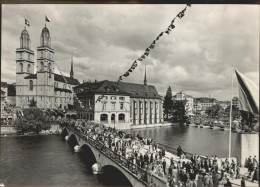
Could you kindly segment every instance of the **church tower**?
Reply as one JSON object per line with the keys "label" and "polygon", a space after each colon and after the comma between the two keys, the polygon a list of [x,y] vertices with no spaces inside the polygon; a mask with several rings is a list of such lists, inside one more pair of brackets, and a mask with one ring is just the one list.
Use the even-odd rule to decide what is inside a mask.
{"label": "church tower", "polygon": [[28,32],[25,27],[23,31],[21,32],[20,41],[20,48],[16,48],[16,102],[17,106],[21,107],[25,106],[28,102],[25,98],[25,95],[27,95],[27,91],[28,87],[27,83],[24,78],[28,76],[29,75],[34,74],[34,53],[35,52],[30,49],[30,37]]}
{"label": "church tower", "polygon": [[70,78],[72,78],[72,80],[74,76],[73,69],[73,56],[71,60],[71,65]]}
{"label": "church tower", "polygon": [[50,33],[45,23],[45,27],[42,30],[40,38],[40,45],[37,49],[37,106],[40,108],[53,108],[54,98],[54,58],[53,60],[54,54],[54,49],[51,48],[51,38]]}
{"label": "church tower", "polygon": [[146,63],[145,65],[145,69],[144,82],[145,87],[147,85],[146,72]]}

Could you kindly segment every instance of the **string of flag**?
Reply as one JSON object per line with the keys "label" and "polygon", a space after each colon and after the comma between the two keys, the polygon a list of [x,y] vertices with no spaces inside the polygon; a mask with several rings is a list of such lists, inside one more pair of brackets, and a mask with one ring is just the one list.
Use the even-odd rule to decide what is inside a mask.
{"label": "string of flag", "polygon": [[[164,34],[168,34],[169,35],[172,30],[175,29],[175,23],[174,23],[176,18],[182,19],[184,17],[187,7],[191,7],[191,4],[187,4],[185,8],[176,15],[172,20],[170,24],[167,28],[167,29],[161,32],[151,44],[147,47],[142,55],[132,63],[131,67],[122,75],[120,75],[117,81],[117,82],[113,83],[116,88],[119,88],[119,84],[123,79],[123,77],[128,77],[135,69],[138,65],[138,62],[141,62],[146,59],[149,55],[151,51],[151,50],[155,48],[156,44],[159,40]],[[102,101],[102,100],[105,96],[105,94],[100,95],[95,102],[96,103]],[[82,102],[78,99],[77,95],[75,93],[75,98],[80,105],[81,108],[84,108],[84,106],[82,106]],[[63,75],[58,66],[56,62],[55,63],[63,78],[66,83],[68,84],[66,79]],[[45,15],[45,21],[50,22],[48,18]],[[109,92],[110,88],[108,87],[106,87],[107,93]],[[74,92],[72,88],[71,89],[71,90],[74,96]],[[93,105],[89,106],[92,107],[92,106]],[[82,89],[81,91],[83,91]]]}
{"label": "string of flag", "polygon": [[191,7],[191,4],[187,4],[185,8],[182,11],[178,13],[176,17],[174,17],[170,24],[165,31],[161,32],[151,44],[147,47],[142,55],[132,63],[131,67],[122,75],[120,75],[116,83],[115,82],[115,86],[118,86],[119,84],[123,79],[123,77],[127,77],[134,71],[138,64],[138,62],[140,62],[147,58],[148,57],[151,50],[155,48],[156,44],[162,36],[166,33],[166,34],[170,34],[171,31],[175,28],[175,24],[174,23],[176,18],[182,19],[184,17],[187,7]]}

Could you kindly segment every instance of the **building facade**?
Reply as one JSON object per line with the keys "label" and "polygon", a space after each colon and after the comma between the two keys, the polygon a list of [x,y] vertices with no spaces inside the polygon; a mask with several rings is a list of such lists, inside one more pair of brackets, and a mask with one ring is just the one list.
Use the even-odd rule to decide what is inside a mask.
{"label": "building facade", "polygon": [[177,95],[173,96],[173,99],[175,100],[182,101],[186,101],[184,102],[185,104],[185,108],[187,115],[193,115],[194,113],[194,106],[193,97],[187,94],[182,91],[178,93],[175,94]]}
{"label": "building facade", "polygon": [[42,30],[40,37],[40,44],[37,48],[36,55],[37,53],[36,64],[34,61],[34,52],[30,46],[30,38],[29,33],[26,28],[22,31],[20,39],[20,48],[16,48],[16,106],[21,107],[26,107],[32,102],[36,103],[36,106],[40,108],[60,108],[64,109],[68,108],[73,105],[73,95],[71,89],[75,86],[79,84],[79,81],[73,77],[73,68],[71,71],[70,77],[64,77],[61,75],[53,73],[55,69],[55,65],[54,56],[55,52],[53,48],[51,48],[51,38],[50,33],[46,25]]}
{"label": "building facade", "polygon": [[[77,103],[78,117],[83,118],[104,124],[109,124],[112,126],[118,124],[138,125],[149,124],[163,123],[163,117],[162,100],[154,86],[150,85],[142,84],[137,84],[121,82],[118,87],[115,87],[115,82],[104,80],[105,81],[93,82],[87,82],[77,86],[74,88],[78,98],[82,102],[82,107]],[[101,101],[97,101],[99,97],[102,97]]]}
{"label": "building facade", "polygon": [[193,103],[194,109],[196,114],[203,114],[201,115],[205,114],[205,112],[207,108],[217,104],[218,101],[214,98],[200,97],[202,98],[194,98],[194,105]]}

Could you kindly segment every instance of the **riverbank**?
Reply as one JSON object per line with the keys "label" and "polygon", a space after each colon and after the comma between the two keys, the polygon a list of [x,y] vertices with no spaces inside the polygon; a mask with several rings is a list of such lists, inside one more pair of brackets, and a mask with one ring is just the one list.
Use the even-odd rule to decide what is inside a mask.
{"label": "riverbank", "polygon": [[[59,134],[60,134],[62,130],[61,129],[59,125],[57,124],[52,124],[50,129],[48,130],[42,130],[39,134],[40,135]],[[3,125],[3,127],[1,124],[1,129],[0,134],[1,136],[10,135],[16,135],[16,130],[14,126],[7,126]],[[37,134],[33,133],[26,133],[23,135],[37,135]]]}

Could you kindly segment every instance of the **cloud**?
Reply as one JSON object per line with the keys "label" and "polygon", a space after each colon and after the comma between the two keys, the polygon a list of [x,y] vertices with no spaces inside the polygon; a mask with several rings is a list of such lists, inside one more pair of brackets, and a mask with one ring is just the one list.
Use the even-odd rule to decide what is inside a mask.
{"label": "cloud", "polygon": [[[74,76],[80,80],[109,80],[116,81],[119,76],[128,70],[134,61],[142,55],[144,51],[162,31],[166,29],[173,18],[183,9],[184,5],[80,5],[5,5],[2,9],[2,72],[1,76],[3,81],[15,82],[15,49],[19,47],[20,34],[24,26],[24,17],[30,21],[31,26],[27,29],[30,35],[32,48],[35,52],[40,42],[40,34],[44,24],[45,13],[51,22],[46,24],[51,33],[52,45],[55,51],[55,61],[65,75],[69,75],[72,55],[74,62]],[[166,34],[156,43],[156,47],[150,51],[149,57],[139,63],[135,71],[123,81],[143,83],[144,75],[144,64],[147,64],[147,72],[148,84],[155,85],[159,93],[164,95],[168,86],[172,87],[174,92],[184,91],[196,97],[209,95],[218,99],[227,100],[231,92],[231,66],[243,73],[259,85],[259,7],[252,5],[195,5],[187,9],[185,16],[181,19],[176,19],[175,24],[176,28],[168,35]]]}

